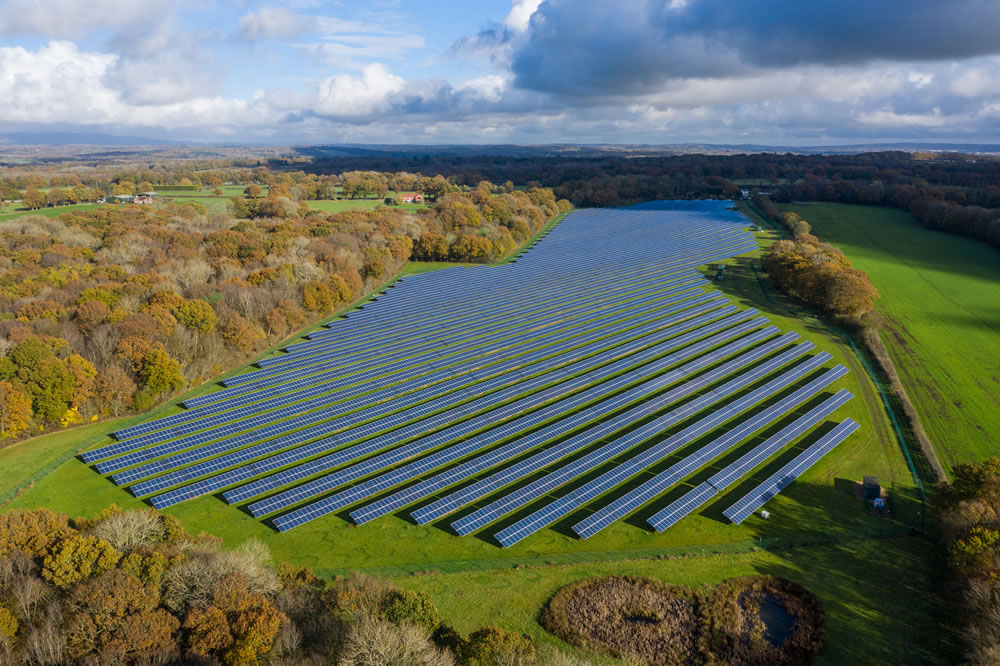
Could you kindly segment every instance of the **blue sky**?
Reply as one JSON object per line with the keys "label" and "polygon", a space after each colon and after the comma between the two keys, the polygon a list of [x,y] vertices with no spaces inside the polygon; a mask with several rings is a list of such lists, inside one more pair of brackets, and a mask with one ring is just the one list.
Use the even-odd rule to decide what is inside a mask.
{"label": "blue sky", "polygon": [[314,0],[221,2],[213,0],[0,0],[0,129],[90,131],[206,141],[270,143],[685,143],[827,144],[902,140],[1000,143],[1000,4],[994,0],[929,0],[804,3],[799,0],[762,0],[754,4],[725,0],[483,0],[475,3],[425,0],[378,0],[366,3]]}

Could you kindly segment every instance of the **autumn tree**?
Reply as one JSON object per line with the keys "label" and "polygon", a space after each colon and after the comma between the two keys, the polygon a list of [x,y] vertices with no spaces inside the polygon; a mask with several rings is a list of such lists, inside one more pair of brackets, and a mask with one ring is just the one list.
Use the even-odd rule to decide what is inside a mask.
{"label": "autumn tree", "polygon": [[229,346],[245,354],[250,352],[254,349],[256,342],[259,338],[259,334],[255,327],[244,317],[237,313],[233,313],[220,331],[224,342]]}
{"label": "autumn tree", "polygon": [[32,416],[30,399],[8,381],[0,381],[0,437],[16,437],[26,430],[30,424],[30,420]]}
{"label": "autumn tree", "polygon": [[90,536],[76,534],[65,537],[55,544],[51,551],[44,559],[42,575],[45,579],[58,587],[66,588],[76,583],[109,570],[115,566],[121,557],[120,553],[109,544],[101,539]]}
{"label": "autumn tree", "polygon": [[179,363],[170,357],[164,349],[153,349],[143,360],[139,374],[142,384],[142,389],[152,395],[157,395],[177,391],[184,386],[185,380]]}
{"label": "autumn tree", "polygon": [[30,188],[26,190],[22,199],[24,206],[32,210],[44,207],[46,203],[46,199],[45,194],[34,188]]}
{"label": "autumn tree", "polygon": [[259,198],[262,194],[262,189],[259,185],[255,184],[249,184],[244,190],[244,194],[247,198],[254,199]]}
{"label": "autumn tree", "polygon": [[468,666],[493,666],[497,664],[510,664],[527,665],[537,663],[537,652],[534,642],[528,637],[493,626],[487,626],[471,634],[462,649],[462,662]]}
{"label": "autumn tree", "polygon": [[103,663],[128,663],[144,657],[148,658],[170,652],[176,644],[176,636],[180,623],[173,615],[158,606],[160,599],[158,587],[143,584],[136,576],[120,570],[110,570],[74,588],[68,605],[72,609],[67,628],[67,643],[70,655],[75,658],[96,657]]}
{"label": "autumn tree", "polygon": [[78,327],[84,334],[88,334],[94,331],[98,326],[106,321],[111,313],[111,309],[103,302],[95,300],[87,300],[77,307],[75,318]]}

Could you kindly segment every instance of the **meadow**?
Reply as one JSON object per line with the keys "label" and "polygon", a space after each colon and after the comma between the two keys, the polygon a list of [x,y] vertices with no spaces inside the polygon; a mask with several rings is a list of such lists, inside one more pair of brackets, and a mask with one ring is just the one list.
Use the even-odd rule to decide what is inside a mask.
{"label": "meadow", "polygon": [[950,471],[959,462],[978,462],[997,453],[1000,440],[1000,253],[981,242],[923,228],[910,214],[895,209],[835,204],[805,204],[786,207],[808,220],[817,236],[842,248],[855,265],[867,273],[882,295],[876,306],[886,324],[880,332],[943,465]]}

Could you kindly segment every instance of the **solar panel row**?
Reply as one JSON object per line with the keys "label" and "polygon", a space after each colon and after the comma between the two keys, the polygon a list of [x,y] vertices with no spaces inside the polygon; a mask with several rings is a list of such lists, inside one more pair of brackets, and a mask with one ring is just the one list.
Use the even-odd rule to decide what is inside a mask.
{"label": "solar panel row", "polygon": [[[603,371],[603,376],[613,372],[619,372],[624,365],[645,362],[649,356],[662,354],[667,348],[654,347],[664,340],[669,340],[669,348],[685,344],[711,332],[743,321],[754,313],[749,311],[730,316],[713,323],[720,314],[726,314],[727,308],[661,329],[587,361],[569,366],[563,374],[580,372],[643,349],[650,350],[632,358],[627,358]],[[281,467],[331,449],[355,438],[340,436],[329,439],[320,440],[300,449],[293,449],[273,459],[253,464],[259,473]],[[289,435],[271,443],[252,446],[252,457],[260,456],[325,433],[326,429],[322,431],[313,429],[300,435]],[[188,473],[182,470],[180,480],[185,480],[229,465],[215,461],[209,461]],[[224,478],[202,484],[206,491],[213,490],[229,485]],[[749,325],[737,326],[725,334],[732,336],[759,326],[760,321]],[[395,443],[400,441],[399,431],[395,431],[386,435],[383,441]],[[184,491],[168,498],[161,497],[154,499],[158,503],[179,497],[187,498],[191,495]],[[570,356],[559,356],[556,366],[560,367],[574,359]],[[603,341],[590,346],[589,352],[595,352],[610,341]],[[262,481],[256,484],[269,490],[274,487],[273,483]],[[233,455],[241,462],[245,462],[244,451]],[[690,329],[696,330],[674,338],[678,334]],[[375,440],[372,446],[381,446],[384,442]],[[136,487],[140,494],[148,489]],[[168,481],[175,484],[179,479],[175,478]],[[244,488],[240,494],[245,494],[248,489]],[[332,429],[343,428],[341,424]],[[227,497],[234,496],[227,492]]]}
{"label": "solar panel row", "polygon": [[802,435],[826,418],[834,411],[853,397],[848,391],[842,390],[780,430],[752,450],[694,489],[655,514],[648,519],[649,524],[657,531],[662,532],[696,509],[796,438]]}

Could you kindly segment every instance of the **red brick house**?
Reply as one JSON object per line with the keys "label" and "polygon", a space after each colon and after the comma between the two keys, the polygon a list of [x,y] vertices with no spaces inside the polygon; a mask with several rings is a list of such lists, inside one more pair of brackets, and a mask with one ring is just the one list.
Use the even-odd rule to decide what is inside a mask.
{"label": "red brick house", "polygon": [[406,192],[398,194],[402,202],[402,203],[415,204],[424,204],[425,202],[423,195],[419,193],[413,192]]}

